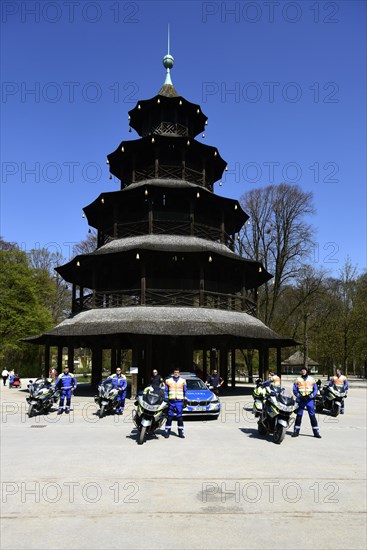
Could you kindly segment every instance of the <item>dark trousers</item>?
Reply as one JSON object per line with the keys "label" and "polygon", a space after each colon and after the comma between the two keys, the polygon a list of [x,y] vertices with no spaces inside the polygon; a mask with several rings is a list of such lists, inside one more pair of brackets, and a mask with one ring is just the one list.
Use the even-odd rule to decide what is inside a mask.
{"label": "dark trousers", "polygon": [[3,379],[3,384],[5,387],[6,383],[8,376],[4,376],[2,377]]}

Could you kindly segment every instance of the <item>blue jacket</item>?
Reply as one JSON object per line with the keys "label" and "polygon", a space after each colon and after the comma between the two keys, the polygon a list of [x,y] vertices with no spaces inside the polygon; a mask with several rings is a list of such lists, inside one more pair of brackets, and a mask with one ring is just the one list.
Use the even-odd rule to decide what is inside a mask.
{"label": "blue jacket", "polygon": [[68,373],[68,374],[63,373],[59,375],[57,380],[55,384],[55,389],[59,388],[63,390],[69,390],[72,388],[76,389],[77,385],[77,382],[75,377],[72,373]]}
{"label": "blue jacket", "polygon": [[117,376],[117,374],[113,374],[106,379],[111,381],[114,387],[122,391],[126,391],[127,385],[127,381],[125,376],[123,375]]}

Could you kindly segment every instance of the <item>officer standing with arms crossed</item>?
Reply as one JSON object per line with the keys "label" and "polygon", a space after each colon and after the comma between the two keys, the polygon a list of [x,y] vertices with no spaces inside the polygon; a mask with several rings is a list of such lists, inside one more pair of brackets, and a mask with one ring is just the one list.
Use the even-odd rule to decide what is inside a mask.
{"label": "officer standing with arms crossed", "polygon": [[300,375],[296,380],[293,386],[293,392],[296,397],[296,400],[299,406],[297,413],[294,429],[293,437],[297,437],[299,436],[303,412],[306,407],[307,409],[315,438],[321,438],[314,408],[314,399],[317,393],[318,388],[315,379],[308,374],[308,370],[305,368],[301,368]]}
{"label": "officer standing with arms crossed", "polygon": [[64,402],[66,397],[66,402],[65,413],[69,415],[70,409],[71,400],[72,392],[77,388],[77,383],[76,379],[73,374],[69,372],[69,367],[66,366],[64,369],[64,373],[59,375],[55,384],[55,391],[59,388],[61,389],[60,398],[59,404],[58,415],[62,414],[64,410]]}
{"label": "officer standing with arms crossed", "polygon": [[180,373],[179,369],[174,369],[173,377],[166,379],[165,395],[169,403],[168,416],[165,428],[165,437],[168,438],[171,430],[172,420],[176,412],[178,429],[180,438],[185,438],[184,433],[184,427],[182,415],[184,400],[186,396],[186,380],[180,377]]}

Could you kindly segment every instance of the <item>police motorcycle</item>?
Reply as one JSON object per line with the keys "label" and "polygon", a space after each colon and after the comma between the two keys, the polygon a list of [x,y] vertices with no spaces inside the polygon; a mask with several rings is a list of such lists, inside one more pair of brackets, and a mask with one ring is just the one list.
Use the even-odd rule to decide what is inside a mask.
{"label": "police motorcycle", "polygon": [[261,436],[269,433],[273,433],[273,440],[276,444],[280,444],[283,440],[290,423],[290,418],[292,414],[298,407],[298,406],[290,390],[279,386],[270,385],[265,388],[265,393],[262,411],[261,411],[258,423],[258,432]]}
{"label": "police motorcycle", "polygon": [[347,397],[347,391],[346,389],[338,387],[335,383],[330,386],[326,383],[320,393],[320,398],[315,400],[315,404],[316,412],[323,412],[324,409],[328,410],[333,417],[337,417],[340,413],[342,405],[342,401]]}
{"label": "police motorcycle", "polygon": [[252,395],[254,400],[253,407],[252,411],[255,417],[260,417],[263,410],[264,398],[266,394],[266,389],[262,387],[262,382],[264,381],[260,378],[259,378],[255,380],[256,385],[253,390]]}
{"label": "police motorcycle", "polygon": [[159,387],[148,386],[143,392],[142,394],[139,394],[135,403],[137,409],[133,411],[133,420],[138,430],[138,439],[137,441],[139,445],[143,444],[145,439],[148,434],[152,434],[163,425],[167,418],[168,406],[167,400],[165,398],[165,394],[163,389]]}
{"label": "police motorcycle", "polygon": [[29,405],[28,412],[28,417],[31,417],[35,414],[49,413],[54,403],[56,403],[60,393],[59,391],[55,391],[54,387],[48,379],[41,379],[39,378],[34,381],[30,380],[28,385],[29,395],[26,400]]}
{"label": "police motorcycle", "polygon": [[94,400],[99,407],[98,415],[101,419],[107,413],[112,411],[116,408],[119,391],[113,384],[109,378],[104,381],[100,383],[98,387],[98,396],[95,396]]}

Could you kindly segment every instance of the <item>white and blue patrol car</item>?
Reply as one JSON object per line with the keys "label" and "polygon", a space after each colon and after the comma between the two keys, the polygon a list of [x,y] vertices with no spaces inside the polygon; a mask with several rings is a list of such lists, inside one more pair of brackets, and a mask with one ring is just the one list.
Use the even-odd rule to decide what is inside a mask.
{"label": "white and blue patrol car", "polygon": [[179,375],[186,380],[187,390],[186,394],[187,404],[183,411],[183,416],[196,416],[198,415],[218,417],[220,413],[221,404],[218,398],[208,387],[202,380],[193,373],[185,372]]}

